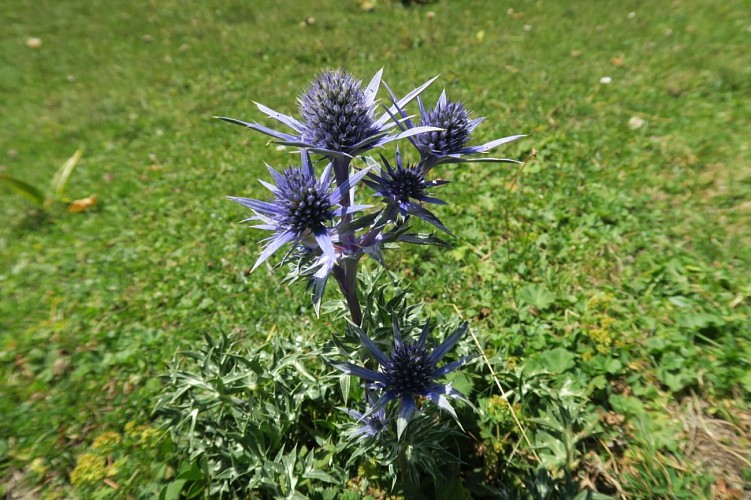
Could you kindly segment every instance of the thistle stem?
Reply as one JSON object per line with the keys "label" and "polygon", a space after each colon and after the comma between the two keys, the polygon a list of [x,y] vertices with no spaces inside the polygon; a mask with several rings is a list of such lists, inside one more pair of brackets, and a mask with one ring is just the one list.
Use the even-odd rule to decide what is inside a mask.
{"label": "thistle stem", "polygon": [[409,469],[409,460],[407,454],[407,447],[409,446],[402,442],[399,447],[399,451],[397,457],[397,465],[399,473],[398,479],[402,486],[408,494],[420,491],[419,482],[415,482],[413,477],[411,477]]}
{"label": "thistle stem", "polygon": [[[351,159],[347,157],[341,157],[337,156],[331,158],[331,160],[336,181],[339,186],[343,185],[349,179],[349,166]],[[343,205],[350,205],[350,200],[348,196],[340,202]]]}
{"label": "thistle stem", "polygon": [[[339,187],[347,184],[349,179],[349,169],[351,158],[345,157],[333,157],[332,162],[336,182]],[[342,244],[354,255],[357,249],[355,234],[352,232],[348,232],[341,235]],[[344,193],[340,205],[345,208],[351,206],[352,200],[349,192]],[[347,224],[353,220],[353,214],[348,214],[342,217],[342,224]]]}
{"label": "thistle stem", "polygon": [[[362,323],[362,313],[357,293],[357,278],[358,262],[357,258],[343,258],[339,265],[334,267],[333,272],[335,278],[346,301],[352,321],[359,327]],[[336,182],[339,187],[346,185],[349,179],[349,168],[351,159],[346,157],[333,157],[332,162]],[[351,256],[355,256],[357,251],[357,241],[353,231],[340,234],[342,244]],[[340,204],[343,208],[351,205],[352,201],[349,191],[343,197]],[[342,217],[342,224],[347,225],[352,219],[352,214],[348,214]]]}
{"label": "thistle stem", "polygon": [[358,261],[355,259],[343,259],[338,266],[334,266],[333,273],[347,304],[350,314],[352,320],[356,325],[361,326],[362,322],[362,313],[361,308],[357,294],[357,279]]}
{"label": "thistle stem", "polygon": [[434,155],[422,155],[418,166],[424,174],[427,174],[437,163],[438,158]]}

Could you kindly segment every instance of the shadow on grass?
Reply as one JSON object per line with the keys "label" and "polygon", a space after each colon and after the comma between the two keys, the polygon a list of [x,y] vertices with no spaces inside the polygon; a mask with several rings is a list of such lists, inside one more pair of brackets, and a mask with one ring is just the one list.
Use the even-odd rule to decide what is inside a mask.
{"label": "shadow on grass", "polygon": [[54,219],[49,212],[38,208],[33,208],[20,214],[9,223],[10,229],[10,233],[14,238],[23,237],[26,233],[41,231],[52,226]]}

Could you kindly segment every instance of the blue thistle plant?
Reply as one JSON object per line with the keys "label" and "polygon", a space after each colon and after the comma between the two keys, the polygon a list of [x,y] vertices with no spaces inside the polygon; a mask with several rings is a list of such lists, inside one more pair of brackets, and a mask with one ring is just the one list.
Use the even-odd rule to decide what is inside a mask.
{"label": "blue thistle plant", "polygon": [[427,190],[431,188],[447,184],[446,180],[426,180],[426,171],[419,166],[404,165],[401,153],[397,146],[396,155],[396,166],[392,167],[382,154],[381,158],[385,169],[381,169],[380,175],[372,172],[362,181],[374,190],[376,196],[381,196],[387,204],[391,213],[387,213],[384,218],[392,219],[398,211],[403,217],[409,214],[415,215],[437,227],[447,233],[451,234],[442,223],[434,214],[424,207],[424,203],[447,204],[443,200],[430,196]]}
{"label": "blue thistle plant", "polygon": [[295,246],[302,245],[309,249],[321,249],[323,260],[331,265],[325,266],[329,271],[337,259],[336,243],[337,233],[336,219],[368,207],[360,205],[342,205],[342,200],[350,196],[350,189],[366,175],[369,169],[365,168],[350,177],[347,182],[334,188],[331,173],[331,163],[326,167],[320,177],[316,179],[308,153],[303,153],[301,167],[290,167],[281,173],[267,165],[268,169],[276,184],[259,181],[275,195],[271,202],[239,197],[229,197],[229,199],[251,209],[255,215],[244,221],[259,221],[255,228],[272,231],[274,234],[265,240],[265,247],[253,267],[253,271],[274,253],[287,243],[291,243]]}
{"label": "blue thistle plant", "polygon": [[404,133],[414,127],[420,128],[433,127],[437,129],[408,137],[410,141],[422,156],[421,167],[427,171],[439,164],[474,162],[492,162],[521,163],[516,160],[504,158],[477,157],[473,155],[483,154],[497,147],[521,138],[526,135],[515,135],[494,140],[478,146],[467,146],[475,129],[485,118],[472,119],[468,110],[461,103],[449,101],[444,90],[441,94],[435,107],[431,109],[426,109],[421,99],[417,98],[421,116],[419,126],[415,125],[411,119],[398,103],[395,103],[401,120],[394,114],[393,118]]}
{"label": "blue thistle plant", "polygon": [[468,402],[466,398],[449,384],[440,383],[438,379],[466,364],[473,358],[466,356],[438,368],[438,364],[453,347],[467,330],[468,323],[464,323],[441,344],[430,352],[427,344],[428,336],[431,330],[429,320],[425,324],[417,342],[403,340],[396,318],[393,323],[394,342],[392,352],[388,355],[384,354],[372,340],[359,328],[355,329],[362,344],[378,363],[378,371],[348,362],[333,363],[334,367],[347,374],[357,376],[368,382],[367,388],[382,391],[381,396],[364,416],[369,416],[383,409],[391,401],[399,401],[399,408],[397,418],[397,436],[400,438],[409,421],[418,409],[418,402],[424,399],[431,401],[458,421],[457,415],[448,398],[453,398]]}
{"label": "blue thistle plant", "polygon": [[375,116],[377,104],[376,95],[381,82],[382,69],[375,74],[366,88],[361,88],[361,82],[345,71],[339,69],[332,71],[325,71],[309,84],[307,91],[298,99],[299,109],[303,121],[271,109],[259,103],[255,103],[263,113],[292,129],[292,133],[278,131],[254,122],[250,123],[227,117],[216,117],[228,122],[244,126],[271,136],[280,144],[303,148],[328,157],[353,157],[371,149],[405,137],[410,137],[420,133],[435,131],[436,127],[412,127],[397,134],[389,133],[396,124],[391,121],[391,115],[400,107],[406,106],[438,77],[431,79],[396,102],[393,109],[379,117]]}

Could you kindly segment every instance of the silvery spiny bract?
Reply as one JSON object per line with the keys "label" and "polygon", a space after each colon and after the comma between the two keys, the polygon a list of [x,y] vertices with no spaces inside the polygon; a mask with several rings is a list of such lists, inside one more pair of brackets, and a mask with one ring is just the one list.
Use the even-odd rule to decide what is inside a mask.
{"label": "silvery spiny bract", "polygon": [[367,167],[351,176],[345,184],[332,189],[331,164],[326,167],[319,179],[315,178],[313,167],[307,153],[302,153],[302,167],[290,167],[282,173],[267,165],[276,185],[261,181],[275,196],[270,202],[238,197],[228,198],[251,209],[256,215],[245,220],[261,222],[252,227],[275,232],[266,241],[266,245],[254,266],[254,270],[280,248],[288,243],[301,244],[311,249],[319,248],[330,263],[337,260],[335,244],[336,232],[335,219],[367,207],[359,205],[342,206],[341,202],[344,197],[350,195],[349,191],[368,171]]}
{"label": "silvery spiny bract", "polygon": [[399,409],[397,419],[397,435],[401,436],[408,423],[418,408],[418,400],[426,398],[434,403],[440,408],[448,412],[456,419],[456,414],[447,397],[466,401],[463,395],[448,384],[437,382],[440,378],[466,364],[472,357],[464,357],[439,367],[438,363],[451,350],[468,328],[468,324],[464,323],[441,344],[430,352],[427,343],[430,325],[427,321],[417,341],[403,340],[396,319],[393,326],[394,339],[393,348],[389,355],[384,354],[360,328],[356,329],[361,342],[380,365],[377,371],[347,362],[334,363],[333,366],[345,373],[357,376],[369,382],[367,387],[381,391],[382,395],[365,415],[367,416],[383,408],[392,400],[399,401]]}

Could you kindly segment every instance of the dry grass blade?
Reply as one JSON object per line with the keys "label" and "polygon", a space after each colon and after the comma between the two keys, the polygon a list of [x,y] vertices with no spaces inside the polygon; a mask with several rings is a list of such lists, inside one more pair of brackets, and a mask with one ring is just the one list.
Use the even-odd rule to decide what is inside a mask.
{"label": "dry grass blade", "polygon": [[58,170],[54,176],[51,183],[51,192],[53,197],[57,199],[61,199],[63,195],[70,176],[77,165],[82,155],[83,150],[79,148]]}
{"label": "dry grass blade", "polygon": [[716,487],[741,494],[744,489],[744,469],[751,468],[751,462],[745,455],[748,451],[743,442],[744,431],[732,423],[722,419],[707,416],[705,410],[707,404],[694,395],[685,403],[680,415],[685,430],[689,438],[685,452],[690,456],[703,468],[705,468],[717,477]]}
{"label": "dry grass blade", "polygon": [[541,463],[541,460],[528,437],[524,428],[519,420],[513,407],[508,400],[505,392],[491,364],[472,329],[470,327],[469,331],[479,351],[482,355],[484,361],[489,370],[494,381],[500,392],[500,396],[506,403],[516,425],[519,429],[522,435],[524,440],[537,461]]}

